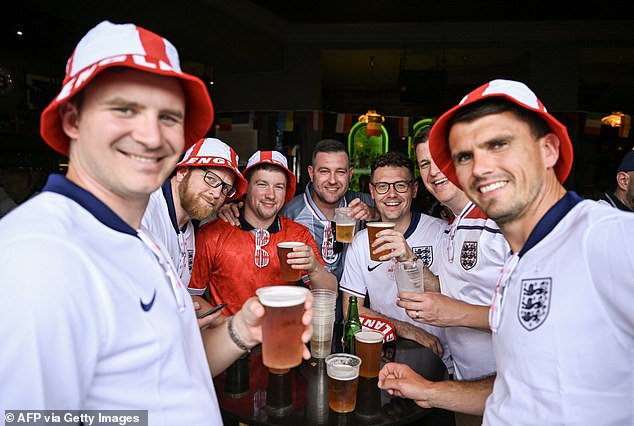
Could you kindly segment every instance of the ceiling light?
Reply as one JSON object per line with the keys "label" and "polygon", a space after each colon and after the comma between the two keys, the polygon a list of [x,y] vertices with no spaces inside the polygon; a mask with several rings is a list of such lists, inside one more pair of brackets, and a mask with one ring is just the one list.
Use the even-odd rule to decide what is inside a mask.
{"label": "ceiling light", "polygon": [[608,125],[612,127],[620,127],[623,121],[624,121],[624,117],[630,117],[619,111],[615,111],[610,114],[601,118],[601,124],[604,125]]}

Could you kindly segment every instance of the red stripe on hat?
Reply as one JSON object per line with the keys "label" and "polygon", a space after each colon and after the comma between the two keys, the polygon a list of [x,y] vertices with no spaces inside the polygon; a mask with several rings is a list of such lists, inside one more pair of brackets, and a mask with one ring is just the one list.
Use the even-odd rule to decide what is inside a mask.
{"label": "red stripe on hat", "polygon": [[272,161],[273,159],[273,152],[271,151],[260,152],[260,161],[264,161],[267,160]]}
{"label": "red stripe on hat", "polygon": [[164,62],[170,64],[170,61],[167,55],[166,50],[165,43],[162,37],[159,36],[152,32],[140,27],[136,27],[139,33],[140,40],[146,52],[146,55],[163,61]]}

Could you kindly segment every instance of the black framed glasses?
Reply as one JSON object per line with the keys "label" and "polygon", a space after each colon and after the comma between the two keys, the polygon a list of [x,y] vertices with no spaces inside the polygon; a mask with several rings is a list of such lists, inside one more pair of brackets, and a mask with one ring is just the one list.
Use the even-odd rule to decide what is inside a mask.
{"label": "black framed glasses", "polygon": [[223,181],[220,177],[210,170],[206,169],[203,169],[205,174],[204,173],[203,179],[207,185],[213,188],[216,188],[222,185],[221,192],[223,195],[229,198],[236,194],[236,189],[232,186]]}
{"label": "black framed glasses", "polygon": [[408,181],[398,181],[390,183],[388,182],[381,182],[371,183],[375,190],[379,194],[386,194],[389,190],[392,185],[397,193],[404,193],[408,191],[410,184],[414,182],[410,180]]}

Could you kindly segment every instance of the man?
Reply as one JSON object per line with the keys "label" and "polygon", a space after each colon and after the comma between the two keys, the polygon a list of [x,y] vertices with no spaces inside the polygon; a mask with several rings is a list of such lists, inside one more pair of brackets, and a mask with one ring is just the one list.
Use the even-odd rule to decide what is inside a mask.
{"label": "man", "polygon": [[234,150],[218,139],[206,138],[199,141],[187,151],[184,157],[178,164],[173,176],[151,195],[142,223],[149,230],[168,248],[172,260],[183,285],[187,286],[189,282],[195,254],[194,220],[199,221],[215,214],[225,201],[242,197],[248,184],[238,169],[238,157]]}
{"label": "man", "polygon": [[625,211],[634,211],[634,151],[629,151],[624,157],[617,168],[616,181],[616,188],[613,195],[606,192],[603,197],[599,202]]}
{"label": "man", "polygon": [[[436,292],[412,293],[399,293],[398,305],[407,309],[410,316],[420,322],[445,327],[445,334],[452,357],[455,380],[473,380],[494,375],[496,370],[488,321],[489,307],[504,260],[510,249],[497,225],[469,200],[464,192],[457,187],[440,171],[431,157],[428,142],[430,127],[422,130],[414,139],[415,151],[422,181],[429,193],[453,213],[437,251],[438,272],[441,294]],[[456,420],[457,425],[482,424],[482,416],[469,416],[457,413]]]}
{"label": "man", "polygon": [[[206,87],[198,78],[181,72],[177,51],[169,41],[133,24],[116,25],[105,21],[88,32],[69,59],[62,90],[41,115],[41,135],[48,145],[70,158],[67,176],[52,175],[41,193],[19,207],[0,222],[0,310],[6,320],[0,322],[0,339],[4,344],[0,362],[0,411],[19,409],[45,410],[130,409],[148,410],[148,424],[220,424],[222,420],[209,371],[216,375],[260,340],[263,308],[254,297],[225,325],[204,331],[201,338],[190,298],[177,276],[165,247],[140,226],[151,193],[161,186],[186,148],[204,135],[213,121],[213,109]],[[308,310],[302,320],[308,325],[312,314]],[[303,339],[311,337],[309,326]]]}
{"label": "man", "polygon": [[[387,229],[378,233],[374,251],[391,250],[389,254],[382,256],[380,262],[371,261],[367,229],[360,231],[355,238],[347,255],[341,285],[341,289],[344,294],[343,303],[344,312],[347,311],[349,295],[357,296],[360,315],[388,319],[395,325],[397,335],[416,341],[432,350],[439,355],[445,354],[445,363],[449,365],[449,352],[443,349],[443,332],[441,328],[417,323],[407,315],[406,311],[396,306],[397,296],[397,288],[394,275],[394,259],[398,262],[414,261],[418,259],[433,270],[436,256],[433,249],[444,228],[443,220],[411,211],[412,200],[417,191],[417,184],[414,180],[412,162],[400,153],[389,152],[380,156],[372,163],[370,190],[382,220],[396,224],[393,230]],[[370,299],[370,308],[362,307],[367,293]]]}
{"label": "man", "polygon": [[[378,220],[378,213],[374,207],[374,203],[369,194],[349,191],[350,180],[354,171],[349,164],[349,158],[347,150],[343,143],[334,139],[324,139],[317,143],[312,154],[312,164],[307,168],[310,179],[303,194],[297,195],[281,209],[280,214],[306,226],[321,249],[321,255],[328,271],[334,274],[339,282],[342,276],[346,251],[343,243],[339,243],[335,241],[333,221],[336,208],[348,206],[351,210],[351,216],[358,221]],[[225,208],[218,216],[235,225],[239,225],[239,210],[237,204],[230,204],[231,209]],[[338,296],[336,321],[341,322],[343,318],[341,300]],[[365,225],[359,221],[356,229],[360,229]]]}
{"label": "man", "polygon": [[287,284],[280,278],[280,261],[276,247],[277,243],[285,241],[297,241],[305,244],[301,247],[295,247],[289,257],[288,264],[294,269],[305,271],[304,282],[309,282],[313,288],[323,288],[336,289],[336,278],[325,269],[313,238],[306,227],[278,214],[284,205],[295,195],[295,175],[288,169],[286,158],[278,151],[257,151],[248,161],[244,174],[248,182],[244,208],[239,217],[240,227],[235,227],[221,219],[217,219],[201,227],[197,236],[196,247],[197,254],[190,283],[190,291],[204,290],[209,287],[213,304],[226,303],[225,313],[234,314],[248,298],[254,296],[256,289],[264,286]]}
{"label": "man", "polygon": [[615,209],[610,209],[566,191],[562,185],[572,166],[573,148],[565,127],[549,114],[533,92],[520,82],[495,80],[473,91],[457,106],[442,115],[432,129],[429,141],[431,154],[442,172],[499,225],[512,250],[499,279],[490,313],[493,346],[497,365],[497,378],[468,382],[442,382],[431,384],[403,365],[389,364],[380,374],[379,385],[391,393],[415,399],[420,406],[437,406],[470,413],[484,412],[484,424],[597,424],[612,425],[633,424],[634,371],[631,364],[634,357],[634,311],[630,306],[634,291],[634,254],[629,235],[634,226],[634,216]]}

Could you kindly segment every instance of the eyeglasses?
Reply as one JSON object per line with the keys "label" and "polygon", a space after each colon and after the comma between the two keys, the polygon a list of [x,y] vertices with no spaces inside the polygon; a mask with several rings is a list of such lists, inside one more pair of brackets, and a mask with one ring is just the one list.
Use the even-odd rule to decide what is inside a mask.
{"label": "eyeglasses", "polygon": [[259,268],[266,267],[269,263],[270,255],[262,248],[269,243],[270,239],[270,234],[267,230],[263,229],[254,229],[255,241],[255,259],[254,257],[255,265]]}
{"label": "eyeglasses", "polygon": [[384,194],[388,192],[391,186],[393,186],[397,193],[404,193],[408,191],[410,184],[414,182],[410,180],[411,181],[399,181],[391,183],[387,182],[381,182],[371,183],[375,190],[379,194]]}
{"label": "eyeglasses", "polygon": [[223,195],[229,198],[234,196],[236,193],[236,189],[232,186],[224,182],[220,177],[210,170],[204,169],[205,173],[203,179],[207,185],[213,188],[217,188],[217,187],[222,185],[221,192]]}

